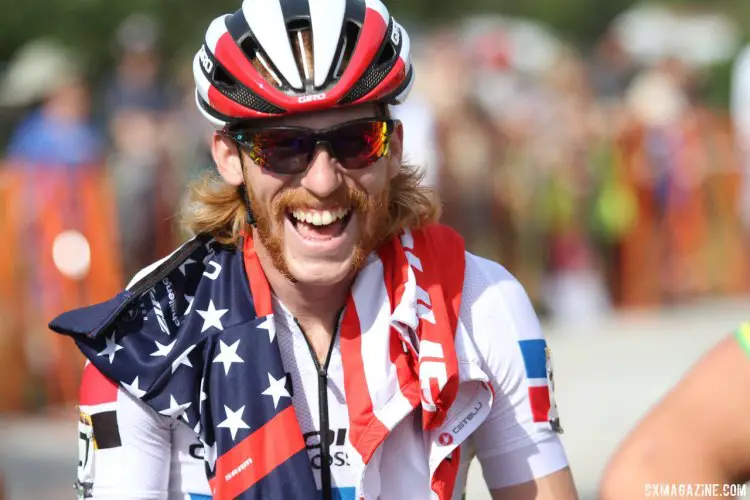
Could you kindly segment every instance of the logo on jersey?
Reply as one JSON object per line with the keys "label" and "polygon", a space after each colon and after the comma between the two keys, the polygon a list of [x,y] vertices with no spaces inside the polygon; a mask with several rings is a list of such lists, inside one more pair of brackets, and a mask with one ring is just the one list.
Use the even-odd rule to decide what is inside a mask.
{"label": "logo on jersey", "polygon": [[552,369],[551,352],[544,339],[531,339],[518,341],[523,356],[528,385],[529,397],[532,415],[534,422],[548,424],[553,431],[560,433],[562,432],[557,412],[557,408],[554,398],[554,378]]}
{"label": "logo on jersey", "polygon": [[439,436],[438,440],[439,444],[445,446],[450,446],[453,442],[453,436],[449,433],[443,433]]}
{"label": "logo on jersey", "polygon": [[94,480],[93,467],[93,454],[95,449],[95,445],[92,420],[90,416],[83,411],[79,411],[78,430],[79,461],[78,464],[76,490],[77,488],[77,497],[79,500],[92,498],[93,478]]}
{"label": "logo on jersey", "polygon": [[436,400],[447,383],[448,377],[443,348],[441,344],[427,340],[420,341],[419,377],[421,386],[421,394],[423,406],[431,411],[437,411]]}
{"label": "logo on jersey", "polygon": [[550,404],[550,409],[548,415],[548,419],[554,432],[562,434],[563,430],[561,426],[555,395],[555,386],[551,352],[550,348],[546,347],[545,351],[546,361],[547,381],[548,381]]}
{"label": "logo on jersey", "polygon": [[[327,442],[329,446],[329,465],[332,467],[348,467],[350,464],[348,454],[345,448],[347,443],[347,428],[341,428],[339,429],[331,429],[328,431]],[[311,466],[316,470],[320,470],[322,466],[322,443],[320,431],[304,433],[303,437],[310,460]]]}

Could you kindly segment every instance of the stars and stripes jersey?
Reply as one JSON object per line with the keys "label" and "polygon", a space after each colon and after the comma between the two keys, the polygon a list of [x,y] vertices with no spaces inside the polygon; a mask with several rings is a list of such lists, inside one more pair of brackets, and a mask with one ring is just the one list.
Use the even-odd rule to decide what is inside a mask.
{"label": "stars and stripes jersey", "polygon": [[[250,468],[256,498],[313,498],[320,495],[320,428],[316,368],[302,334],[288,311],[275,298],[262,305],[250,295],[241,250],[225,248],[206,238],[195,238],[169,257],[138,274],[125,292],[108,303],[65,314],[50,324],[55,331],[73,336],[91,362],[121,384],[108,386],[115,403],[86,401],[88,378],[82,388],[80,435],[88,436],[91,450],[83,437],[79,470],[79,490],[93,498],[202,498],[213,490],[217,478],[228,482]],[[365,462],[352,444],[339,342],[334,343],[327,386],[333,499],[408,498],[415,500],[436,498],[430,488],[430,446],[450,446],[462,428],[480,422],[461,444],[459,476],[451,498],[460,499],[470,458],[479,458],[488,487],[495,489],[530,481],[567,467],[567,459],[558,435],[561,430],[554,401],[550,356],[535,313],[521,284],[501,266],[467,252],[459,321],[463,333],[458,362],[462,369],[472,363],[486,376],[493,395],[488,409],[449,416],[446,431],[432,438],[423,429],[419,409],[395,423],[389,435]],[[239,463],[230,461],[245,445],[255,458]],[[101,386],[106,379],[91,365],[86,369]],[[102,446],[98,436],[115,428],[118,437],[103,437],[108,446]],[[118,357],[144,367],[138,375],[128,363],[117,364]],[[193,399],[181,387],[199,388],[200,396]],[[220,391],[223,396],[220,408],[208,395]],[[475,360],[460,357],[468,351],[479,353]],[[164,366],[157,374],[148,369],[159,362]],[[266,308],[274,314],[255,315],[255,310]],[[130,351],[139,353],[137,359],[123,357]],[[258,433],[264,439],[262,451],[258,449]],[[278,343],[275,351],[266,351],[269,344]],[[238,402],[251,399],[252,408]],[[109,418],[93,416],[111,411]],[[291,433],[293,417],[298,430]]]}

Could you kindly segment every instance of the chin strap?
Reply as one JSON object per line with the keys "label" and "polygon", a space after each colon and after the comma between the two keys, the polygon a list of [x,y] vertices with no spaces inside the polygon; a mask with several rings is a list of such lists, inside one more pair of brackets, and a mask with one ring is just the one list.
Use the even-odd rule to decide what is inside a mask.
{"label": "chin strap", "polygon": [[[245,202],[247,213],[247,224],[252,227],[256,227],[257,222],[252,211],[250,202],[247,190],[246,183],[237,188],[241,191],[241,194]],[[241,145],[237,144],[237,151],[243,174],[243,179],[245,170],[243,158],[240,146]]]}

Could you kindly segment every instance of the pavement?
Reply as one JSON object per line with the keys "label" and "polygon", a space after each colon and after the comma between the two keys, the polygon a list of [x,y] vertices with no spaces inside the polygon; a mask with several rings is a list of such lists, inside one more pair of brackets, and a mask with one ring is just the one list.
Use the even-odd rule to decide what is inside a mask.
{"label": "pavement", "polygon": [[[574,324],[547,324],[544,329],[553,352],[557,399],[564,433],[562,437],[582,500],[593,500],[604,466],[618,443],[651,406],[669,390],[698,358],[742,321],[750,319],[750,298],[705,302],[661,311],[618,314],[593,322]],[[5,476],[6,500],[66,500],[75,498],[73,489],[77,460],[77,445],[75,415],[71,413],[63,418],[59,416],[33,417],[0,415],[0,471]],[[483,481],[480,467],[474,465],[470,471],[467,498],[471,500],[490,500]]]}

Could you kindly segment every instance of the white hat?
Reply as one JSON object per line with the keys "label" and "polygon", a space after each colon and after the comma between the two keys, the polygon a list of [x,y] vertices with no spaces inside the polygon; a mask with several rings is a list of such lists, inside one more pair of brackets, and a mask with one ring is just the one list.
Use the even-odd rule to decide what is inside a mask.
{"label": "white hat", "polygon": [[44,99],[57,89],[69,84],[81,77],[83,72],[80,60],[73,52],[54,39],[42,38],[28,43],[19,50],[8,65],[0,80],[0,106],[12,107],[29,105]]}

